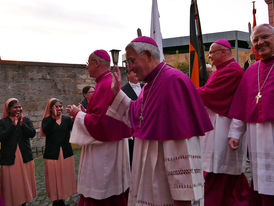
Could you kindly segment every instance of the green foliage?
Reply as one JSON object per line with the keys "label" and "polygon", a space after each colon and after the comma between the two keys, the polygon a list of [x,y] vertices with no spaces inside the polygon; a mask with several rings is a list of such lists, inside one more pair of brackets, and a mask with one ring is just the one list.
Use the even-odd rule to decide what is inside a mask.
{"label": "green foliage", "polygon": [[186,74],[188,77],[189,75],[189,63],[183,62],[176,62],[175,68],[179,69],[180,70]]}
{"label": "green foliage", "polygon": [[[182,54],[180,55],[184,55],[184,61],[179,61],[179,52],[177,49],[176,54],[176,61],[174,67],[180,70],[186,74],[188,77],[189,75],[189,56],[188,52],[187,54]],[[205,60],[206,64],[210,63],[210,61],[207,55],[205,55]]]}
{"label": "green foliage", "polygon": [[184,55],[185,61],[181,62],[179,60],[179,52],[177,49],[176,54],[176,61],[174,67],[182,71],[183,72],[188,76],[189,76],[189,61],[188,54],[186,54]]}

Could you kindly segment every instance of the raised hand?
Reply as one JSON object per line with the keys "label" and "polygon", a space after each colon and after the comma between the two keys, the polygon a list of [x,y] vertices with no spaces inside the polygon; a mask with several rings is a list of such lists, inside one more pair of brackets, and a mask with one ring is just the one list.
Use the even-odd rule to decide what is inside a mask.
{"label": "raised hand", "polygon": [[121,74],[118,66],[116,66],[118,65],[114,66],[114,71],[112,75],[112,83],[111,87],[112,91],[114,94],[114,96],[116,96],[120,90],[121,86]]}

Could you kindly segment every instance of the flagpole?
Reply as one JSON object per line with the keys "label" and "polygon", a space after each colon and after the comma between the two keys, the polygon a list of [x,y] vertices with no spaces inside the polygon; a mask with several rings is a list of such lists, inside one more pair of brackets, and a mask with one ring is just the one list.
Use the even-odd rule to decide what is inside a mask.
{"label": "flagpole", "polygon": [[250,39],[251,35],[251,24],[252,23],[248,22],[248,26],[249,38],[248,45],[249,43],[249,48],[252,48],[252,44]]}
{"label": "flagpole", "polygon": [[151,20],[150,37],[154,39],[157,44],[160,51],[160,61],[163,61],[164,59],[163,49],[162,42],[162,36],[160,26],[160,19],[159,21],[160,16],[158,8],[157,0],[152,0],[152,5]]}
{"label": "flagpole", "polygon": [[256,25],[256,15],[255,17],[256,12],[255,5],[255,1],[252,1],[253,7],[253,24],[252,28],[253,30]]}
{"label": "flagpole", "polygon": [[202,75],[200,75],[200,78],[201,86],[205,84],[208,78],[206,70],[206,66],[205,61],[204,51],[202,35],[201,27],[200,23],[199,12],[198,14],[197,0],[192,0],[194,4],[195,17],[195,21],[197,25],[198,40],[199,44],[198,45],[200,49],[199,58],[201,66]]}
{"label": "flagpole", "polygon": [[200,50],[197,33],[197,26],[195,12],[194,2],[193,0],[191,1],[190,10],[190,26],[189,53],[189,69],[190,78],[192,81],[195,87],[198,88],[200,85],[199,77],[200,75],[200,61],[199,56]]}
{"label": "flagpole", "polygon": [[[253,12],[253,22],[252,29],[253,31],[256,25],[256,12],[255,5],[255,1],[252,1],[253,7],[252,14]],[[253,46],[252,48],[253,53],[255,57],[255,59],[256,61],[260,59],[260,58],[256,52]]]}
{"label": "flagpole", "polygon": [[138,37],[142,36],[142,32],[140,28],[138,28],[137,31],[137,35]]}

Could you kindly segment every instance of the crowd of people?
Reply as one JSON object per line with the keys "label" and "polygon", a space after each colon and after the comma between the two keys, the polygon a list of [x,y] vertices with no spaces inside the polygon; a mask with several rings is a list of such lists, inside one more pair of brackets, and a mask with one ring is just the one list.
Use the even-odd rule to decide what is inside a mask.
{"label": "crowd of people", "polygon": [[[84,100],[78,105],[68,105],[65,109],[68,115],[64,115],[62,102],[56,98],[51,98],[46,105],[40,128],[40,136],[46,136],[45,151],[43,155],[45,162],[45,183],[48,196],[55,206],[65,205],[64,199],[76,193],[80,194],[79,206],[160,206],[189,206],[194,205],[217,206],[274,206],[274,70],[274,28],[269,23],[256,26],[251,35],[251,41],[260,59],[253,63],[245,72],[233,57],[231,45],[227,40],[221,39],[212,43],[209,50],[209,58],[216,69],[213,73],[210,66],[208,70],[210,77],[205,85],[196,89],[190,79],[182,72],[160,61],[160,52],[157,44],[151,37],[141,36],[134,39],[126,46],[127,76],[129,82],[121,88],[121,77],[118,66],[114,66],[114,73],[110,72],[110,55],[104,50],[95,50],[88,58],[87,69],[91,77],[95,78],[96,87],[88,86],[83,89]],[[0,161],[0,205],[11,206],[25,205],[36,196],[36,186],[34,164],[30,142],[36,132],[30,119],[24,115],[20,102],[15,98],[11,98],[6,101],[0,122],[0,140],[1,144]],[[74,158],[71,143],[81,146],[78,181],[76,181]],[[252,178],[250,185],[245,175],[247,157],[250,161]]]}

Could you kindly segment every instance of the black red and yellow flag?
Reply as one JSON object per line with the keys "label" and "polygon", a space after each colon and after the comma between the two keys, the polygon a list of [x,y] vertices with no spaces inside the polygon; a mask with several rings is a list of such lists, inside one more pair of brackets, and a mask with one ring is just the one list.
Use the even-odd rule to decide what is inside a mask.
{"label": "black red and yellow flag", "polygon": [[189,67],[190,73],[190,77],[195,87],[197,88],[204,85],[208,79],[206,69],[204,50],[203,45],[202,34],[199,16],[197,4],[197,0],[193,0],[191,1],[190,14],[190,39],[189,48],[190,62]]}

